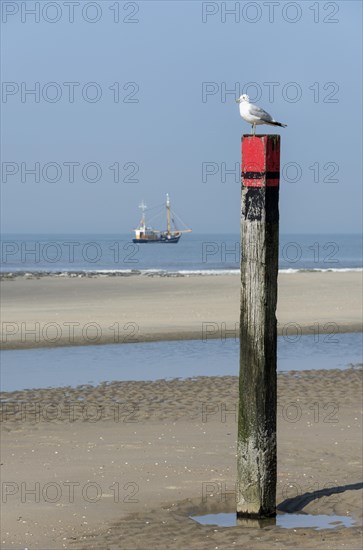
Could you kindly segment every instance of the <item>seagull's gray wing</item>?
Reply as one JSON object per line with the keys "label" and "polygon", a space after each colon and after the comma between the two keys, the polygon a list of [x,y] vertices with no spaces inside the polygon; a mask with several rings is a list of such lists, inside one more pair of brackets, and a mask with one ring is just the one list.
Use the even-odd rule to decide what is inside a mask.
{"label": "seagull's gray wing", "polygon": [[269,113],[268,113],[263,109],[253,104],[250,104],[250,114],[257,117],[266,122],[270,122],[274,120],[273,119]]}

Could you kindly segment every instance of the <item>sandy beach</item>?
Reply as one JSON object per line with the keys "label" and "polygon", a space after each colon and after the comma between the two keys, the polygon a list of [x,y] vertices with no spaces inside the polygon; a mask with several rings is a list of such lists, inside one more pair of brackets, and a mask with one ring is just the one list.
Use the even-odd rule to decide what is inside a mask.
{"label": "sandy beach", "polygon": [[[243,524],[229,528],[199,525],[188,516],[235,511],[236,453],[238,378],[230,376],[136,382],[113,382],[100,385],[17,391],[1,394],[2,404],[2,530],[1,547],[5,549],[87,549],[143,550],[147,547],[173,549],[215,549],[246,548],[255,550],[300,548],[306,550],[347,548],[357,550],[362,543],[362,421],[362,368],[292,372],[278,374],[278,515],[289,513],[335,515],[350,518],[353,526],[332,529],[282,528],[279,523],[262,526]],[[18,278],[2,281],[2,342],[5,349],[103,343],[122,342],[192,338],[235,337],[239,311],[239,276],[130,277],[66,278],[62,277]],[[361,273],[285,273],[279,276],[279,305],[277,314],[280,334],[361,331]]]}
{"label": "sandy beach", "polygon": [[248,548],[255,550],[299,548],[312,550],[346,548],[358,550],[361,544],[362,500],[361,460],[362,438],[361,407],[362,388],[361,369],[350,369],[343,371],[308,371],[278,375],[278,478],[277,501],[280,511],[349,516],[356,522],[353,527],[317,530],[307,528],[287,529],[272,525],[261,528],[249,525],[226,528],[198,525],[188,515],[233,511],[236,474],[236,413],[238,382],[236,377],[206,378],[149,382],[118,382],[91,387],[34,390],[3,394],[2,425],[2,548],[93,549],[142,550],[149,547],[175,549],[189,548],[204,549]]}
{"label": "sandy beach", "polygon": [[[2,308],[1,342],[3,349],[18,349],[34,347],[139,342],[157,340],[193,339],[235,337],[238,329],[240,284],[238,274],[215,276],[161,277],[132,276],[128,277],[113,277],[103,276],[85,278],[55,277],[5,279],[1,282]],[[279,275],[279,291],[277,317],[279,334],[285,335],[362,331],[362,272],[308,272]]]}

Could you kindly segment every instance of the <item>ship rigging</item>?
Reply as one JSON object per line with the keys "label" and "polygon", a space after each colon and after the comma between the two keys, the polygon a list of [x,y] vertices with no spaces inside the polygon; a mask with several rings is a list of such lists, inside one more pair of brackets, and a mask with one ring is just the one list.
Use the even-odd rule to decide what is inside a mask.
{"label": "ship rigging", "polygon": [[[160,208],[160,206],[148,209],[143,200],[139,206],[142,212],[142,216],[138,227],[134,229],[135,235],[133,239],[133,243],[141,244],[142,243],[163,243],[174,244],[178,243],[183,233],[191,232],[192,230],[185,225],[184,223],[171,208],[169,195],[167,193],[166,197],[166,201]],[[166,209],[166,230],[161,230],[155,229],[148,224],[159,214],[161,209]],[[145,211],[151,212],[156,210],[158,208],[158,212],[146,223]],[[185,228],[182,229],[178,228],[177,225],[176,220]]]}

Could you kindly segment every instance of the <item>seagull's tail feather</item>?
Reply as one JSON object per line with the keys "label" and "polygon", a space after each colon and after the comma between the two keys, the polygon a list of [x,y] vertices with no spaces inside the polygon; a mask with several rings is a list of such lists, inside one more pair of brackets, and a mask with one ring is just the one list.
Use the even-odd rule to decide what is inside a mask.
{"label": "seagull's tail feather", "polygon": [[275,121],[272,121],[268,123],[275,126],[283,127],[287,127],[287,124],[281,123]]}

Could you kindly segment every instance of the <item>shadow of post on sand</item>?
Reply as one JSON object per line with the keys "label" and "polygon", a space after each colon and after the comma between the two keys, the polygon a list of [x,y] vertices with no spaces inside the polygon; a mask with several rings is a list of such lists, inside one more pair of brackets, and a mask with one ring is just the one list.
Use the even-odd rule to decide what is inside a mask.
{"label": "shadow of post on sand", "polygon": [[322,497],[345,492],[345,491],[358,490],[363,488],[363,481],[358,483],[335,487],[322,489],[296,496],[285,500],[277,506],[277,511],[288,513],[292,513],[300,511],[311,502]]}

